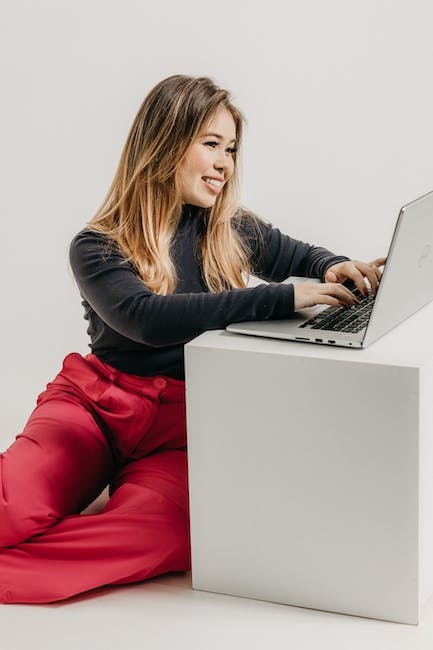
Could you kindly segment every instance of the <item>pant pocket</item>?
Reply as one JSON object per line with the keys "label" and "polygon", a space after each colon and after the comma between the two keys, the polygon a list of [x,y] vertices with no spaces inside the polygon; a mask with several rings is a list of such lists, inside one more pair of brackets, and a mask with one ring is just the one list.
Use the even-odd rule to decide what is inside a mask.
{"label": "pant pocket", "polygon": [[133,450],[142,445],[157,416],[159,405],[158,392],[143,395],[129,391],[113,382],[112,381],[91,405],[100,427],[110,439],[119,456],[122,461],[129,457]]}

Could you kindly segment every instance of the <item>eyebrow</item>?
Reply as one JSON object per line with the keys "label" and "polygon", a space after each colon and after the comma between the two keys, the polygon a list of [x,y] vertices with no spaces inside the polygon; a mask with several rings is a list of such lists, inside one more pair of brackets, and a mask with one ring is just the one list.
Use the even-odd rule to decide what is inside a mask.
{"label": "eyebrow", "polygon": [[[220,139],[224,139],[222,135],[215,133],[206,133],[208,134],[204,134],[202,137],[214,136],[220,138]],[[235,138],[230,141],[231,142],[235,142],[236,140],[236,138]]]}

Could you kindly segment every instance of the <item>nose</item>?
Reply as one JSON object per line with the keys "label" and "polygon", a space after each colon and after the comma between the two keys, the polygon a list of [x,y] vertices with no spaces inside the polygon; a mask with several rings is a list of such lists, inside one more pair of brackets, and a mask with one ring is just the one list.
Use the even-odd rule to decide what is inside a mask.
{"label": "nose", "polygon": [[232,172],[233,168],[233,159],[229,153],[225,152],[218,152],[214,163],[214,167],[217,171],[225,176],[229,176]]}

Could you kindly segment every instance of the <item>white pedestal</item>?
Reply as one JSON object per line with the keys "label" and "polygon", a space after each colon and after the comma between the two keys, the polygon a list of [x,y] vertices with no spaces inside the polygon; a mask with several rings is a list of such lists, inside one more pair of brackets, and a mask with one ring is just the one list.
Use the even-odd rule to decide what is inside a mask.
{"label": "white pedestal", "polygon": [[433,592],[433,305],[429,305],[366,350],[343,349],[238,335],[219,330],[208,332],[186,345],[186,373],[193,588],[379,619],[417,624],[421,605]]}

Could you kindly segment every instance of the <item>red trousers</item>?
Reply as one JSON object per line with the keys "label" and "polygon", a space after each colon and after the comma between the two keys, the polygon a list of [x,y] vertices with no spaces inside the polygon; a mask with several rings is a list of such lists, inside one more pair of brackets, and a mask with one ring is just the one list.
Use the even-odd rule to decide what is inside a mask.
{"label": "red trousers", "polygon": [[[166,377],[140,377],[120,372],[90,354],[85,357],[73,352],[65,358],[61,371],[38,397],[37,404],[23,431],[5,453],[0,455],[0,603],[40,603],[60,600],[102,585],[135,582],[166,572],[190,570],[190,563],[184,382]],[[80,514],[109,483],[110,500],[99,514]]]}

